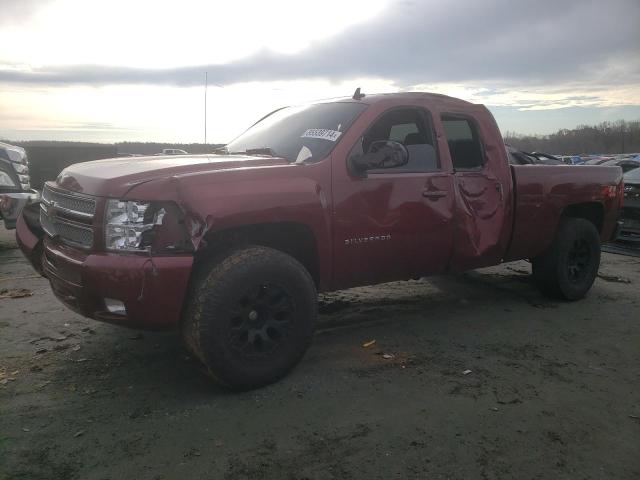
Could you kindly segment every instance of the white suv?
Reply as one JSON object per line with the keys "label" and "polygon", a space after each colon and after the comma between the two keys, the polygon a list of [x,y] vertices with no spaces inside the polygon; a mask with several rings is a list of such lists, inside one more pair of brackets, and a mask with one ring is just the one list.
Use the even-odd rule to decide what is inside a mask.
{"label": "white suv", "polygon": [[162,155],[188,155],[188,152],[185,151],[180,149],[163,149],[162,151]]}

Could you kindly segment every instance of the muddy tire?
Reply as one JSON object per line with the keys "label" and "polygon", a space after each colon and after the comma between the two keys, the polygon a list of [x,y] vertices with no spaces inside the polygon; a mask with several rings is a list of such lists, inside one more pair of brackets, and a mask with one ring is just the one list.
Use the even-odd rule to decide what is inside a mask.
{"label": "muddy tire", "polygon": [[573,301],[584,297],[590,289],[596,278],[600,263],[601,249],[599,234],[592,222],[579,218],[564,218],[560,224],[555,239],[546,253],[532,260],[533,280],[541,291],[552,298],[563,299]]}
{"label": "muddy tire", "polygon": [[266,247],[254,246],[235,251],[215,261],[203,271],[192,287],[190,302],[183,319],[183,337],[189,349],[202,361],[210,375],[221,384],[233,390],[246,390],[270,384],[284,377],[300,360],[311,343],[317,315],[317,294],[314,282],[308,272],[297,260],[282,252]]}

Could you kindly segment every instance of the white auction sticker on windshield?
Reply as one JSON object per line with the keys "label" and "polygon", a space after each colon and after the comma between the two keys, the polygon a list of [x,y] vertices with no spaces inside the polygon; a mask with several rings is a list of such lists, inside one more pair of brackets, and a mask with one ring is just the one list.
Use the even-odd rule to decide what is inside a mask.
{"label": "white auction sticker on windshield", "polygon": [[307,129],[301,136],[301,138],[315,138],[328,140],[333,142],[337,141],[340,136],[341,136],[342,132],[334,130],[326,129],[314,128],[316,129]]}

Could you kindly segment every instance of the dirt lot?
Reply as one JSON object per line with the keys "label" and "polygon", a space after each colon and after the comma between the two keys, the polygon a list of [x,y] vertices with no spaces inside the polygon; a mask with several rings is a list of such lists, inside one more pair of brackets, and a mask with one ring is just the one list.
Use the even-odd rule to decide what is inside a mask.
{"label": "dirt lot", "polygon": [[[0,240],[0,291],[24,288],[34,293],[29,297],[0,299],[0,479],[349,479],[353,478],[490,479],[640,479],[640,258],[604,254],[601,276],[587,299],[576,303],[552,303],[538,294],[529,282],[527,263],[521,262],[454,277],[391,284],[330,294],[321,299],[321,324],[315,342],[299,367],[281,383],[246,394],[230,394],[209,383],[174,334],[144,334],[86,320],[68,311],[54,299],[45,280],[35,276],[16,249],[6,249],[10,242]],[[361,345],[374,338],[377,343],[366,349]]]}

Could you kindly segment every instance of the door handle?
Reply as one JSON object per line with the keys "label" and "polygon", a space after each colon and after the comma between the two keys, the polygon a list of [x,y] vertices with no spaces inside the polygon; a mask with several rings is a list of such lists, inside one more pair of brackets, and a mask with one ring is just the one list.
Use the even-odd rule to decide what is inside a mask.
{"label": "door handle", "polygon": [[436,199],[444,197],[447,195],[447,191],[433,190],[429,190],[425,189],[422,193],[423,196],[432,199]]}

